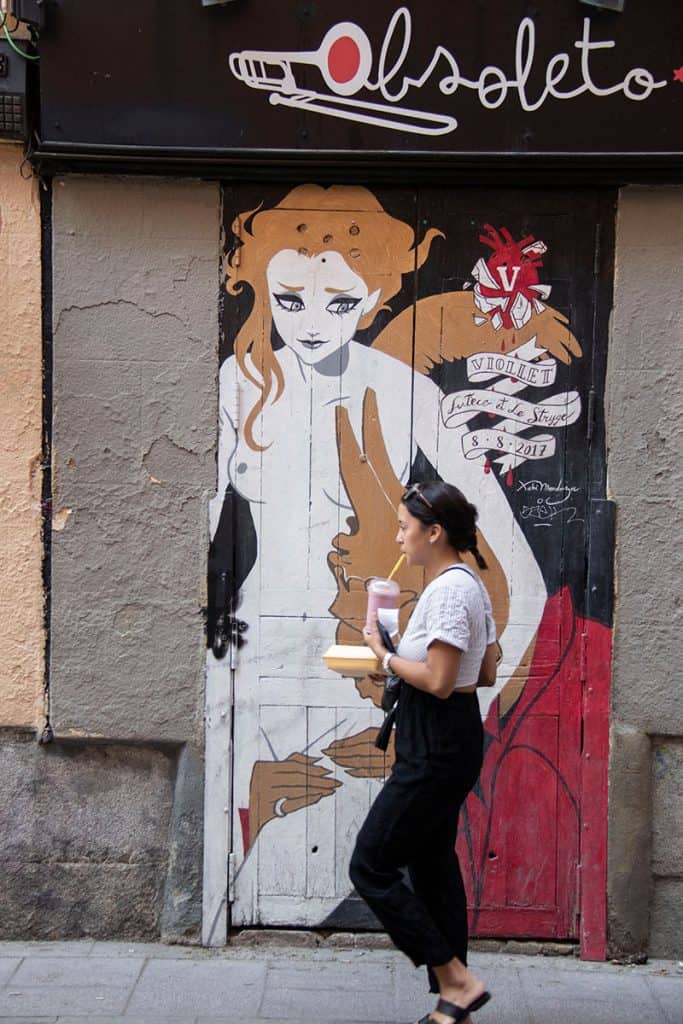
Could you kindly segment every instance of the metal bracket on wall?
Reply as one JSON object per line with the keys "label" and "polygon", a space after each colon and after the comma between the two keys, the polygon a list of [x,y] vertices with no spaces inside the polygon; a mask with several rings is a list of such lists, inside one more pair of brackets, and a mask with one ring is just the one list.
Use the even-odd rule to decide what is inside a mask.
{"label": "metal bracket on wall", "polygon": [[235,853],[231,851],[228,855],[227,866],[227,876],[228,880],[227,895],[227,900],[229,904],[234,902],[235,896],[234,892],[235,874]]}
{"label": "metal bracket on wall", "polygon": [[617,12],[623,12],[625,0],[581,0],[581,2],[601,9]]}

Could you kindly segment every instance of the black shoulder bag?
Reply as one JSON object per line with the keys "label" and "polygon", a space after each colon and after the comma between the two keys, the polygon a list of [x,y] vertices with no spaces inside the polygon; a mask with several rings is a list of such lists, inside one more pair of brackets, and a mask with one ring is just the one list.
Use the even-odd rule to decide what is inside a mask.
{"label": "black shoulder bag", "polygon": [[[374,744],[378,749],[386,751],[396,715],[396,706],[403,681],[399,676],[391,675],[386,678],[380,706],[385,713],[385,718],[379,730]],[[377,626],[379,634],[383,644],[391,654],[397,652],[387,629],[378,621]]]}

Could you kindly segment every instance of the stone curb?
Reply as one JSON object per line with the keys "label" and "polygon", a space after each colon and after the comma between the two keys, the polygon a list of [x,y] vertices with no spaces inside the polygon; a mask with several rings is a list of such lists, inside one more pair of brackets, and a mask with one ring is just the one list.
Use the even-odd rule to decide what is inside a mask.
{"label": "stone curb", "polygon": [[[394,948],[387,934],[379,932],[336,932],[324,933],[306,930],[288,929],[256,929],[247,928],[229,934],[228,947],[239,948],[280,948],[284,947],[301,948],[356,949],[386,951]],[[578,944],[568,943],[510,940],[476,939],[470,942],[470,949],[477,952],[527,955],[532,956],[579,956]]]}

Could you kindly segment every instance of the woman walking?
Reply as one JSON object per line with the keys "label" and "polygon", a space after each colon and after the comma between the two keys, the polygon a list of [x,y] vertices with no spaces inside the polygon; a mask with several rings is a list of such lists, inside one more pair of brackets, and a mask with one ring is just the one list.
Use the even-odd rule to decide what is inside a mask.
{"label": "woman walking", "polygon": [[[480,578],[462,562],[463,553],[470,552],[481,570],[487,567],[477,548],[476,510],[456,487],[439,481],[410,487],[399,504],[397,541],[409,565],[424,566],[426,585],[395,655],[386,650],[375,628],[366,631],[366,640],[386,672],[403,678],[396,714],[395,765],[360,831],[350,865],[351,880],[396,944],[416,965],[428,965],[432,990],[440,994],[436,1010],[422,1021],[443,1024],[463,1021],[491,998],[484,985],[467,967],[467,913],[465,892],[455,847],[459,809],[478,778],[482,761],[483,733],[476,686],[491,686],[495,683],[497,647],[490,600]],[[408,868],[412,890],[403,881],[402,868]]]}

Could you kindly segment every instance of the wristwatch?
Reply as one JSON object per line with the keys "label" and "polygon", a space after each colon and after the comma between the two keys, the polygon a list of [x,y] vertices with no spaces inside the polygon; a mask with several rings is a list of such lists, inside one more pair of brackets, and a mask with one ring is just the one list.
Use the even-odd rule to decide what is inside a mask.
{"label": "wristwatch", "polygon": [[382,660],[382,669],[387,676],[391,674],[390,664],[390,659],[394,656],[395,652],[386,652]]}

